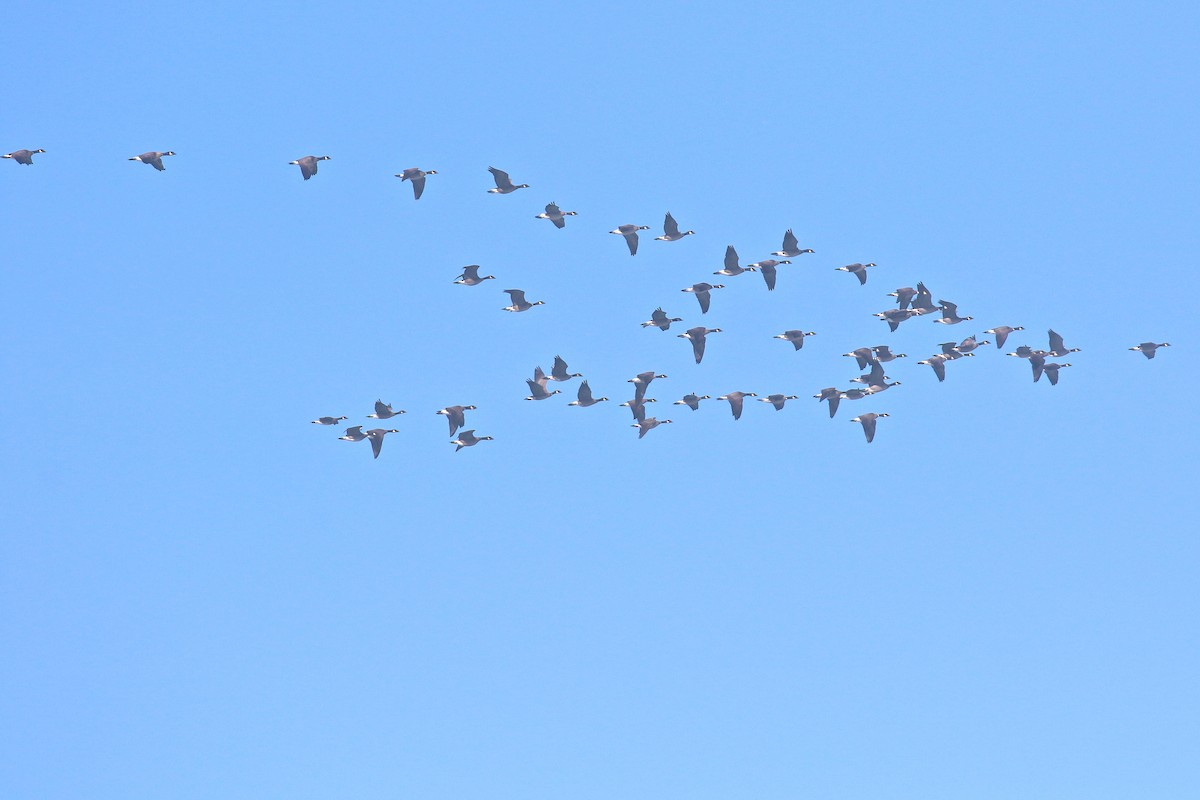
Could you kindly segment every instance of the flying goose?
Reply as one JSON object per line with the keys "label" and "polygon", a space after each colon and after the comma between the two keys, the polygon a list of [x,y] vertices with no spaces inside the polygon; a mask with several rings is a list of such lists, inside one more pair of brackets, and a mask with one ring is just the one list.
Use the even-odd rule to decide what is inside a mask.
{"label": "flying goose", "polygon": [[983,333],[995,335],[996,339],[995,343],[997,349],[1002,349],[1009,334],[1013,332],[1025,330],[1022,326],[1013,327],[1009,326],[999,326],[995,328],[986,330]]}
{"label": "flying goose", "polygon": [[772,338],[781,339],[791,342],[797,351],[803,348],[805,337],[816,335],[816,333],[811,331],[807,332],[798,329],[788,330]]}
{"label": "flying goose", "polygon": [[1154,359],[1157,348],[1167,347],[1172,346],[1167,342],[1159,343],[1145,342],[1133,347],[1127,348],[1132,351],[1139,351],[1148,359]]}
{"label": "flying goose", "polygon": [[863,389],[852,388],[839,392],[839,399],[850,400],[857,400],[867,396],[867,391]]}
{"label": "flying goose", "polygon": [[402,173],[394,175],[404,181],[411,181],[415,200],[419,200],[425,188],[425,179],[427,175],[437,175],[437,170],[424,170],[415,167],[404,169]]}
{"label": "flying goose", "polygon": [[960,355],[965,355],[984,345],[991,344],[986,340],[979,342],[973,335],[966,338],[954,348],[956,353]]}
{"label": "flying goose", "polygon": [[453,283],[458,285],[473,286],[477,285],[488,279],[495,279],[495,275],[479,276],[480,265],[474,264],[465,266],[461,275]]}
{"label": "flying goose", "polygon": [[1045,363],[1042,368],[1052,385],[1057,385],[1059,377],[1059,369],[1072,366],[1070,363]]}
{"label": "flying goose", "polygon": [[643,438],[646,433],[662,424],[670,424],[673,420],[661,420],[651,417],[636,422],[631,426],[639,428],[639,439]]}
{"label": "flying goose", "polygon": [[574,216],[578,213],[574,211],[562,211],[556,203],[552,202],[545,206],[545,211],[535,216],[538,219],[547,219],[553,222],[556,228],[561,229],[565,227],[565,216]]}
{"label": "flying goose", "polygon": [[391,404],[384,404],[381,400],[377,400],[374,405],[375,413],[367,415],[368,418],[378,419],[382,420],[407,413],[403,410],[397,411],[393,411]]}
{"label": "flying goose", "polygon": [[311,424],[317,424],[326,426],[335,425],[341,421],[349,418],[344,416],[339,417],[323,416],[311,421]]}
{"label": "flying goose", "polygon": [[686,395],[681,399],[674,402],[674,404],[680,404],[688,406],[693,411],[698,410],[700,401],[707,399],[711,399],[709,395],[699,396],[693,393],[691,393]]}
{"label": "flying goose", "polygon": [[378,458],[382,448],[384,438],[386,434],[399,432],[399,429],[371,429],[366,432],[366,436],[370,441],[372,448],[374,458]]}
{"label": "flying goose", "polygon": [[[298,165],[305,182],[318,173],[318,161],[330,160],[330,156],[326,155],[319,157],[309,155],[287,163],[291,165]],[[165,155],[173,155],[171,152]]]}
{"label": "flying goose", "polygon": [[455,452],[457,452],[465,447],[471,447],[482,441],[490,441],[494,438],[490,436],[476,437],[474,429],[464,431],[449,443],[457,445]]}
{"label": "flying goose", "polygon": [[963,317],[959,317],[957,313],[957,304],[943,300],[938,300],[941,307],[942,317],[933,321],[936,323],[947,324],[957,324],[964,321],[973,320],[972,316]]}
{"label": "flying goose", "polygon": [[503,290],[510,295],[511,305],[503,308],[502,310],[513,312],[524,312],[536,306],[545,304],[544,301],[528,302],[525,298],[525,291],[518,289]]}
{"label": "flying goose", "polygon": [[833,387],[828,387],[821,390],[819,394],[812,396],[820,401],[828,401],[829,405],[829,417],[834,419],[840,400],[840,391]]}
{"label": "flying goose", "polygon": [[44,149],[29,150],[27,149],[20,149],[4,155],[0,157],[13,160],[17,163],[25,165],[32,165],[32,156],[35,154],[46,153]]}
{"label": "flying goose", "polygon": [[868,444],[872,442],[875,434],[877,419],[890,416],[886,413],[876,414],[878,413],[866,413],[852,419],[849,421],[861,423],[867,440]]}
{"label": "flying goose", "polygon": [[902,287],[886,295],[897,298],[898,305],[899,309],[907,309],[915,295],[917,294],[917,290],[911,287]]}
{"label": "flying goose", "polygon": [[353,442],[359,442],[367,439],[367,434],[362,431],[362,426],[354,426],[346,429],[343,436],[337,437],[341,440]]}
{"label": "flying goose", "polygon": [[770,255],[785,257],[796,257],[802,254],[811,253],[815,252],[811,249],[798,249],[798,239],[794,235],[792,229],[788,229],[784,234],[782,246],[780,251],[775,251]]}
{"label": "flying goose", "polygon": [[145,164],[152,165],[157,171],[165,171],[161,158],[165,156],[173,156],[177,154],[173,151],[167,151],[163,152],[157,151],[151,151],[129,158],[130,161],[139,161]]}
{"label": "flying goose", "polygon": [[640,373],[633,378],[626,381],[634,384],[635,388],[635,399],[639,399],[643,398],[650,383],[657,378],[667,378],[668,376],[664,374],[657,374],[653,370]]}
{"label": "flying goose", "polygon": [[687,338],[691,343],[693,348],[695,360],[697,364],[701,363],[705,350],[706,336],[711,333],[722,332],[722,329],[716,328],[710,329],[703,326],[690,328],[686,333],[676,335],[680,338]]}
{"label": "flying goose", "polygon": [[1046,361],[1046,356],[1039,353],[1031,355],[1028,359],[1032,369],[1033,377],[1033,382],[1038,382],[1043,374]]}
{"label": "flying goose", "polygon": [[449,426],[449,435],[454,436],[457,431],[465,425],[465,410],[476,410],[475,405],[454,405],[442,409],[436,412],[436,414],[446,416]]}
{"label": "flying goose", "polygon": [[871,364],[871,368],[868,373],[852,379],[850,381],[871,386],[883,383],[889,376],[885,376],[882,364],[876,361]]}
{"label": "flying goose", "polygon": [[777,273],[777,266],[784,264],[792,264],[790,260],[775,261],[773,258],[747,265],[747,270],[752,270],[757,269],[762,275],[769,291],[773,291],[776,285]]}
{"label": "flying goose", "polygon": [[945,364],[948,359],[944,354],[936,354],[924,360],[918,361],[917,364],[931,366],[937,377],[939,382],[944,382],[945,378]]}
{"label": "flying goose", "polygon": [[633,224],[623,224],[608,233],[612,234],[621,235],[625,238],[631,256],[636,255],[639,240],[638,231],[643,230],[649,230],[649,226],[641,226]]}
{"label": "flying goose", "polygon": [[604,401],[609,401],[608,397],[594,398],[587,380],[586,379],[581,382],[577,392],[577,400],[569,402],[568,406],[588,407]]}
{"label": "flying goose", "polygon": [[772,394],[765,397],[757,399],[761,402],[767,402],[772,404],[776,411],[782,410],[787,400],[791,400],[798,399],[798,396],[789,396],[782,394]]}
{"label": "flying goose", "polygon": [[755,271],[755,268],[742,268],[739,264],[739,258],[735,249],[732,245],[728,245],[724,258],[724,265],[722,269],[714,272],[715,275],[736,276],[746,272]]}
{"label": "flying goose", "polygon": [[881,363],[886,363],[899,358],[907,357],[907,354],[893,354],[890,350],[889,346],[885,345],[871,347],[875,360]]}
{"label": "flying goose", "polygon": [[1017,347],[1014,352],[1005,354],[1009,356],[1029,359],[1035,356],[1047,356],[1052,354],[1047,351],[1041,350],[1034,350],[1030,347],[1026,345],[1022,345]]}
{"label": "flying goose", "polygon": [[556,388],[553,392],[547,390],[544,376],[542,376],[540,368],[535,370],[535,378],[531,380],[527,379],[526,382],[531,393],[525,400],[543,400],[562,392]]}
{"label": "flying goose", "polygon": [[529,184],[514,185],[510,179],[508,173],[490,166],[488,169],[492,175],[497,187],[487,190],[488,193],[505,194],[510,193],[518,189],[529,188]]}
{"label": "flying goose", "polygon": [[640,323],[643,328],[652,326],[656,326],[663,331],[667,331],[672,323],[683,321],[682,318],[669,318],[660,306],[651,314],[651,320]]}
{"label": "flying goose", "polygon": [[873,383],[869,385],[865,391],[865,395],[872,395],[880,393],[896,385],[901,385],[901,381],[896,381],[889,383],[885,381],[881,383]]}
{"label": "flying goose", "polygon": [[702,313],[707,313],[710,307],[711,298],[710,294],[711,290],[721,289],[725,286],[720,284],[714,285],[704,282],[691,285],[693,286],[680,290],[694,294],[700,305]]}
{"label": "flying goose", "polygon": [[684,232],[680,232],[678,225],[670,212],[667,212],[663,223],[664,232],[664,236],[655,237],[655,240],[662,241],[677,241],[688,235],[694,235],[696,231],[690,230]]}
{"label": "flying goose", "polygon": [[941,309],[932,302],[932,295],[923,282],[918,282],[916,294],[911,303],[911,308],[920,313],[932,313]]}
{"label": "flying goose", "polygon": [[858,279],[861,285],[865,285],[867,281],[867,277],[866,268],[878,266],[874,263],[855,263],[834,269],[837,271],[844,271],[855,275]]}
{"label": "flying goose", "polygon": [[1050,349],[1049,354],[1056,357],[1062,357],[1072,352],[1080,352],[1080,348],[1065,348],[1063,337],[1051,329],[1048,332]]}
{"label": "flying goose", "polygon": [[895,332],[901,323],[909,319],[917,314],[916,309],[890,309],[883,312],[875,313],[874,316],[888,323],[891,332]]}
{"label": "flying goose", "polygon": [[631,411],[634,419],[640,422],[646,418],[645,404],[657,402],[657,400],[653,398],[636,397],[619,405],[622,407],[628,407]]}
{"label": "flying goose", "polygon": [[581,373],[568,373],[568,368],[566,363],[560,356],[556,355],[554,359],[554,365],[552,368],[549,379],[555,381],[567,381],[576,377],[583,377]]}
{"label": "flying goose", "polygon": [[844,357],[851,357],[855,358],[859,369],[865,369],[876,362],[874,355],[874,349],[869,347],[861,347],[841,355]]}
{"label": "flying goose", "polygon": [[716,398],[719,400],[727,400],[730,405],[732,414],[735,420],[739,420],[743,410],[744,398],[749,397],[758,397],[754,392],[747,393],[736,391]]}

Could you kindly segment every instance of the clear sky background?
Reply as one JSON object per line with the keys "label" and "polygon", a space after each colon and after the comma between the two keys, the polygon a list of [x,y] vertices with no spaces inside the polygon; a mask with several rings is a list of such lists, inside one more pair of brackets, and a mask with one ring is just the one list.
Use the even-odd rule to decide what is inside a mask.
{"label": "clear sky background", "polygon": [[[518,4],[333,5],[16,3],[0,31],[0,151],[45,147],[32,168],[0,161],[4,402],[0,796],[8,800],[348,798],[1105,798],[1198,796],[1196,447],[1188,371],[1193,367],[1200,12],[1186,3]],[[1055,388],[990,345],[939,382],[918,361],[942,342],[1001,324],[1026,326],[1008,344],[1045,346],[1049,326],[1078,348]],[[749,263],[777,249],[788,226],[815,252],[782,269],[773,294],[754,273],[727,280],[706,317],[680,288],[711,277],[728,243]],[[828,414],[810,395],[858,374],[843,351],[884,342],[911,356],[887,368],[904,385]],[[869,314],[889,307],[886,292],[921,280],[976,320],[947,329],[918,318],[893,334]],[[525,402],[525,378],[558,353],[613,402],[581,411],[565,401]],[[308,421],[322,414],[364,419],[378,397],[405,410],[379,457]],[[630,376],[649,368],[669,374],[649,391],[671,424],[638,441],[626,408]],[[693,413],[669,401],[735,390],[802,395],[780,413],[754,402],[738,422],[715,400]],[[685,340],[638,326],[657,305],[693,324],[721,327],[698,367]],[[437,408],[475,403],[467,425],[496,440],[455,454]],[[411,165],[438,170],[419,203],[393,174]],[[652,241],[667,209],[697,234],[673,245]],[[533,187],[508,196],[487,195],[492,164]],[[635,259],[609,230],[626,222],[650,225]],[[510,286],[548,303],[522,315],[502,313]],[[563,231],[533,217],[549,200],[578,213]],[[500,278],[472,289],[450,283],[468,262]],[[163,173],[125,159],[146,150],[176,150]],[[793,326],[818,332],[799,353],[771,336]],[[852,415],[887,411],[869,447]],[[307,184],[288,160],[331,154]],[[1125,348],[1146,340],[1173,342],[1153,363]],[[865,288],[834,267],[876,261]]]}

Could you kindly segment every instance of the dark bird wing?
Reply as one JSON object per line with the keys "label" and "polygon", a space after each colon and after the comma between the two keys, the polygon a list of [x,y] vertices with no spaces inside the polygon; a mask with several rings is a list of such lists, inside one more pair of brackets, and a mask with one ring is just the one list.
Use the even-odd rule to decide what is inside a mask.
{"label": "dark bird wing", "polygon": [[369,438],[373,453],[373,458],[378,458],[380,454],[383,442],[384,434],[380,432],[373,435],[369,435]]}
{"label": "dark bird wing", "polygon": [[1002,349],[1007,338],[1012,331],[1006,327],[1001,328],[997,328],[995,333],[996,339],[996,345],[997,349]]}
{"label": "dark bird wing", "polygon": [[157,170],[164,172],[165,168],[159,155],[155,155],[146,162],[150,164]]}
{"label": "dark bird wing", "polygon": [[728,270],[732,270],[740,268],[738,255],[735,249],[731,244],[727,248],[724,258],[724,267]]}
{"label": "dark bird wing", "polygon": [[568,371],[566,362],[561,357],[556,355],[554,359],[554,363],[552,368],[551,375],[558,380],[565,380],[568,376]]}
{"label": "dark bird wing", "polygon": [[711,294],[706,290],[704,291],[698,291],[694,293],[701,307],[702,313],[706,313],[709,311],[711,300]]}
{"label": "dark bird wing", "polygon": [[666,313],[660,307],[652,313],[652,320],[657,326],[661,327],[669,321]]}
{"label": "dark bird wing", "polygon": [[693,348],[695,360],[697,364],[701,363],[705,351],[706,341],[706,330],[702,328],[689,330],[689,338]]}
{"label": "dark bird wing", "polygon": [[783,244],[781,250],[787,252],[791,252],[798,249],[798,240],[794,235],[792,230],[788,229],[785,233],[783,239]]}
{"label": "dark bird wing", "polygon": [[934,308],[931,292],[925,286],[922,282],[918,282],[916,295],[912,302],[912,308],[928,310]]}
{"label": "dark bird wing", "polygon": [[827,399],[829,406],[829,416],[831,419],[835,417],[840,401],[840,396],[832,396]]}
{"label": "dark bird wing", "polygon": [[490,166],[489,171],[493,177],[497,188],[502,189],[511,189],[515,188],[510,179],[508,173]]}
{"label": "dark bird wing", "polygon": [[732,413],[735,420],[740,419],[744,404],[744,396],[737,394],[727,397],[730,404]]}
{"label": "dark bird wing", "polygon": [[454,436],[457,430],[465,424],[465,416],[464,409],[460,406],[452,406],[447,409],[448,413],[447,418],[449,425],[449,432],[451,436]]}
{"label": "dark bird wing", "polygon": [[478,271],[481,265],[468,265],[463,268],[462,278],[468,280],[475,280],[479,278]]}
{"label": "dark bird wing", "polygon": [[1055,353],[1060,353],[1065,350],[1063,337],[1051,329],[1048,332],[1049,338],[1050,350]]}
{"label": "dark bird wing", "polygon": [[503,290],[509,294],[513,305],[521,305],[526,302],[524,290],[516,289]]}
{"label": "dark bird wing", "polygon": [[854,273],[857,277],[861,285],[865,285],[867,282],[867,270],[864,268],[858,270]]}
{"label": "dark bird wing", "polygon": [[631,256],[636,255],[638,247],[639,239],[637,231],[635,230],[624,235],[624,237],[629,249]]}
{"label": "dark bird wing", "polygon": [[410,179],[412,183],[414,198],[419,200],[424,190],[426,182],[426,179],[424,175],[419,175],[411,178]]}
{"label": "dark bird wing", "polygon": [[769,291],[774,290],[776,284],[777,272],[777,268],[773,266],[761,266],[760,271]]}
{"label": "dark bird wing", "polygon": [[938,378],[939,382],[944,382],[945,378],[945,359],[933,359],[929,362],[932,368]]}
{"label": "dark bird wing", "polygon": [[391,410],[389,406],[385,404],[380,401],[376,401],[374,405],[374,409],[377,415],[391,414]]}
{"label": "dark bird wing", "polygon": [[1059,377],[1059,371],[1057,368],[1051,369],[1045,369],[1044,367],[1044,371],[1050,381],[1051,385],[1057,385]]}
{"label": "dark bird wing", "polygon": [[1034,382],[1038,382],[1044,370],[1045,358],[1039,355],[1032,355],[1029,360],[1033,371],[1033,378]]}
{"label": "dark bird wing", "polygon": [[587,404],[591,404],[593,400],[593,395],[586,379],[580,384],[577,393],[577,399],[582,403]]}
{"label": "dark bird wing", "polygon": [[678,236],[679,232],[678,224],[669,212],[667,212],[664,221],[664,234],[671,237]]}
{"label": "dark bird wing", "polygon": [[861,421],[868,444],[872,442],[875,434],[877,420],[874,415],[863,415]]}
{"label": "dark bird wing", "polygon": [[548,379],[540,366],[535,367],[533,381],[537,383],[544,388],[548,384]]}
{"label": "dark bird wing", "polygon": [[877,361],[872,364],[868,377],[868,386],[884,385],[886,378],[882,364]]}

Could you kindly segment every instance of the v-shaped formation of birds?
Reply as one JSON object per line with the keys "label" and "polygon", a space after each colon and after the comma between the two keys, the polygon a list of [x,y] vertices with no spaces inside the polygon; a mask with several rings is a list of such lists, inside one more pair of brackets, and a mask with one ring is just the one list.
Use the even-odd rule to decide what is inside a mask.
{"label": "v-shaped formation of birds", "polygon": [[[900,385],[900,381],[890,381],[883,364],[908,356],[881,345],[855,349],[843,355],[854,358],[859,369],[868,371],[849,380],[862,388],[824,388],[812,397],[827,404],[830,419],[836,415],[841,400],[856,401]],[[940,298],[936,303],[923,281],[914,287],[901,287],[887,295],[895,299],[896,307],[874,314],[894,332],[907,320],[927,315],[938,315],[932,322],[949,326],[974,319],[970,316],[959,316],[957,304]],[[766,259],[743,266],[733,245],[726,248],[723,268],[713,274],[730,278],[749,272],[759,272],[769,291],[775,289],[779,267],[814,250],[801,247],[791,228],[784,235],[781,248]],[[1047,350],[1022,345],[1006,355],[1028,360],[1035,383],[1045,375],[1051,385],[1057,385],[1061,369],[1073,366],[1069,363],[1049,361],[1080,350],[1066,347],[1063,336],[1049,329]],[[650,370],[627,380],[634,385],[634,397],[619,405],[631,410],[639,440],[656,427],[673,421],[646,416],[646,405],[658,401],[645,395],[652,381],[668,377]],[[977,355],[974,351],[992,342],[971,337],[939,344],[940,351],[916,363],[930,366],[940,383],[945,380],[948,363]],[[549,376],[538,366],[526,381],[530,393],[525,400],[543,401],[563,392],[548,389],[550,382],[562,383],[584,376],[570,372],[563,358],[556,356]],[[466,412],[477,410],[474,405],[452,405],[435,412],[446,417],[455,452],[494,438],[476,435],[475,429],[466,429]],[[774,394],[760,397],[754,392],[732,391],[715,399],[728,401],[734,420],[741,419],[745,398],[755,398],[779,411],[796,395]],[[339,440],[354,442],[369,441],[375,458],[380,456],[385,436],[399,429],[347,427]],[[676,336],[689,340],[697,365],[703,360],[707,336],[722,330],[698,325]],[[414,167],[394,175],[412,186],[414,199],[421,199],[428,177],[439,173]],[[702,314],[709,312],[712,292],[726,287],[722,284],[699,282],[680,290],[696,297]],[[639,232],[651,229],[646,225],[622,224],[609,232],[622,237],[632,257],[638,253]],[[501,310],[520,313],[545,304],[543,300],[529,302],[523,289],[505,289],[511,302]],[[511,194],[530,185],[514,184],[506,172],[489,166],[496,187],[486,190],[493,194]],[[682,231],[669,211],[663,221],[663,234],[654,241],[676,242],[696,233],[692,230]],[[561,230],[575,211],[564,211],[552,201],[534,218],[548,220]],[[874,440],[878,421],[890,414],[866,412],[849,420],[862,426],[868,444]],[[567,405],[584,408],[610,400],[606,397],[595,398],[586,378],[578,386],[576,399]],[[306,155],[288,163],[298,166],[305,182],[317,174],[319,163],[331,157]],[[480,265],[467,265],[453,283],[471,288],[497,276],[479,276]],[[642,325],[668,331],[672,324],[684,321],[658,307]],[[174,151],[152,151],[128,158],[164,171],[163,158],[177,155]],[[854,275],[861,286],[867,284],[868,272],[876,263],[853,263],[835,269]],[[1024,327],[1003,325],[983,331],[994,337],[995,347],[1002,350],[1008,337]],[[407,413],[377,399],[371,419],[384,421]],[[793,328],[775,336],[802,350],[805,338],[816,333]],[[22,165],[33,165],[33,155],[45,153],[45,149],[19,150],[1,156]],[[1144,342],[1129,348],[1150,359],[1169,342]],[[688,394],[673,402],[695,411],[710,395]],[[311,423],[334,427],[349,417],[322,416]]]}

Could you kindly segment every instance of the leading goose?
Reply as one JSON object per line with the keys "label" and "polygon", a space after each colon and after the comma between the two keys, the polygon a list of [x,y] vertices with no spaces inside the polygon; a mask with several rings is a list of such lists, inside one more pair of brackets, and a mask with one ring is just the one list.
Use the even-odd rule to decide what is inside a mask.
{"label": "leading goose", "polygon": [[35,154],[46,153],[44,149],[29,150],[27,149],[20,149],[4,155],[0,157],[13,160],[17,163],[24,165],[33,165],[32,156]]}
{"label": "leading goose", "polygon": [[1154,359],[1157,349],[1171,346],[1169,342],[1158,343],[1148,342],[1144,342],[1136,346],[1127,348],[1132,351],[1139,351],[1148,359]]}
{"label": "leading goose", "polygon": [[309,155],[290,162],[289,165],[298,165],[305,182],[318,173],[318,162],[332,159],[327,154],[319,157]]}
{"label": "leading goose", "polygon": [[130,161],[136,161],[153,166],[157,171],[164,171],[165,169],[161,159],[166,156],[173,156],[177,154],[173,151],[151,151],[129,158]]}

